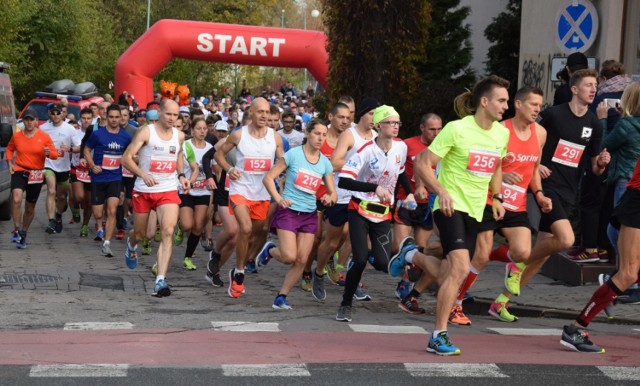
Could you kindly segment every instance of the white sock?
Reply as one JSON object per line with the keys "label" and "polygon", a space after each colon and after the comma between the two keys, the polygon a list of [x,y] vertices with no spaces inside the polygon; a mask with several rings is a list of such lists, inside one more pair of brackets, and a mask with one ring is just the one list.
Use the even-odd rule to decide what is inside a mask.
{"label": "white sock", "polygon": [[234,271],[234,275],[237,274],[243,274],[246,272],[244,271],[246,270],[242,269],[235,268]]}
{"label": "white sock", "polygon": [[110,241],[108,240],[106,240],[103,242],[103,246],[110,246]]}
{"label": "white sock", "polygon": [[470,264],[470,272],[474,273],[475,275],[479,275],[480,271],[472,264]]}
{"label": "white sock", "polygon": [[414,255],[419,251],[416,249],[410,251],[405,254],[405,261],[406,263],[411,264],[413,260]]}
{"label": "white sock", "polygon": [[507,256],[509,260],[515,264],[516,262],[517,264],[517,262],[513,260],[513,258],[510,252],[510,249],[507,253]]}
{"label": "white sock", "polygon": [[156,278],[156,285],[160,280],[164,280],[165,278],[165,276],[163,275],[158,275]]}
{"label": "white sock", "polygon": [[434,339],[438,337],[437,336],[442,332],[447,330],[434,330],[432,334],[432,336]]}

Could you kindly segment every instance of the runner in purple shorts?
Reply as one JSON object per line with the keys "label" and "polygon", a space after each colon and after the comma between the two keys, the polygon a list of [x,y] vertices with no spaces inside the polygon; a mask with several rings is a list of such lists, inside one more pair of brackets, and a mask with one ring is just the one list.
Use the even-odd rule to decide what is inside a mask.
{"label": "runner in purple shorts", "polygon": [[[326,138],[328,130],[324,124],[317,120],[311,120],[306,128],[303,145],[289,150],[263,178],[264,185],[278,206],[272,218],[271,229],[277,232],[280,248],[268,240],[258,255],[258,265],[265,266],[272,257],[284,264],[290,264],[291,267],[285,276],[283,284],[273,303],[273,309],[291,309],[286,297],[290,291],[300,279],[317,231],[316,193],[323,180],[328,192],[320,200],[324,206],[331,206],[338,200],[333,181],[333,169],[329,160],[319,151]],[[281,196],[276,189],[274,179],[286,170],[286,182],[284,191]]]}

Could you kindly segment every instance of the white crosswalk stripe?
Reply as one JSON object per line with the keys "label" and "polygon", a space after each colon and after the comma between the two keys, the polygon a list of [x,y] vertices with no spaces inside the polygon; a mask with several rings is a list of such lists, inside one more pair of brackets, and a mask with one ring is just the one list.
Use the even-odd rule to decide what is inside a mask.
{"label": "white crosswalk stripe", "polygon": [[127,364],[59,364],[57,365],[35,365],[31,367],[29,375],[31,377],[95,377],[126,377],[129,365]]}
{"label": "white crosswalk stripe", "polygon": [[107,330],[128,329],[132,329],[134,325],[128,322],[78,322],[74,323],[65,323],[64,330],[72,331],[75,330]]}
{"label": "white crosswalk stripe", "polygon": [[378,325],[356,324],[349,324],[349,326],[354,332],[375,333],[384,333],[407,334],[425,334],[428,332],[426,330],[420,327],[414,326],[396,326]]}
{"label": "white crosswalk stripe", "polygon": [[509,376],[502,372],[496,364],[452,363],[404,363],[406,370],[414,377],[448,377],[467,378],[471,377],[486,378],[506,378]]}
{"label": "white crosswalk stripe", "polygon": [[218,321],[211,322],[214,329],[224,331],[247,332],[278,332],[280,331],[278,323],[270,322],[262,322],[254,323],[256,322],[233,321],[226,321],[222,322]]}
{"label": "white crosswalk stripe", "polygon": [[596,366],[604,374],[613,380],[620,381],[640,381],[640,368],[636,367],[605,366]]}
{"label": "white crosswalk stripe", "polygon": [[243,364],[241,365],[222,365],[223,375],[227,376],[242,377],[264,377],[269,376],[288,377],[311,376],[305,364],[261,364],[251,365]]}
{"label": "white crosswalk stripe", "polygon": [[502,335],[512,335],[535,336],[559,336],[563,333],[561,329],[547,329],[525,328],[487,328]]}

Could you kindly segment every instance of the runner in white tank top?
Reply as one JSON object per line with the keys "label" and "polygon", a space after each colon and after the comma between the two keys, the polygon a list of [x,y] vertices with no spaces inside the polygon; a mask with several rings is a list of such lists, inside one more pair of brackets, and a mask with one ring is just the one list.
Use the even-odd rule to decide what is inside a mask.
{"label": "runner in white tank top", "polygon": [[[266,238],[267,230],[265,226],[270,196],[262,183],[263,176],[272,168],[274,157],[281,158],[284,154],[282,137],[274,134],[273,129],[269,128],[267,124],[270,112],[270,106],[265,98],[256,98],[251,104],[249,112],[251,121],[249,125],[243,127],[231,133],[227,140],[215,154],[215,159],[219,166],[227,172],[227,176],[231,181],[229,201],[229,211],[234,214],[238,222],[239,229],[236,247],[236,268],[229,271],[230,284],[227,293],[234,298],[238,298],[244,291],[244,267],[250,256],[255,256],[261,248]],[[235,166],[231,166],[225,158],[226,154],[234,148],[238,149]]]}
{"label": "runner in white tank top", "polygon": [[[162,240],[158,249],[157,259],[158,269],[153,295],[158,297],[169,296],[171,291],[165,280],[172,254],[173,233],[178,220],[179,206],[180,201],[177,190],[179,183],[184,192],[188,192],[190,188],[189,180],[184,175],[184,160],[182,152],[185,134],[172,127],[179,113],[179,104],[170,100],[163,100],[160,105],[160,118],[157,123],[140,128],[122,157],[122,165],[138,177],[133,192],[133,204],[134,228],[129,237],[125,254],[125,262],[130,269],[137,267],[137,243],[144,238],[150,211],[155,210],[158,216]],[[134,153],[139,155],[139,166],[133,159]]]}

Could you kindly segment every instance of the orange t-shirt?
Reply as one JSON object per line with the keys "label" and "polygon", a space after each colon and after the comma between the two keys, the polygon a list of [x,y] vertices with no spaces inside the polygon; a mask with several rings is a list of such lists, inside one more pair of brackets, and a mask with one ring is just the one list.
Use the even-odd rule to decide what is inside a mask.
{"label": "orange t-shirt", "polygon": [[58,153],[50,136],[43,131],[37,130],[31,138],[27,136],[23,129],[13,135],[7,147],[6,159],[11,162],[14,158],[14,152],[17,153],[15,158],[14,169],[17,171],[23,171],[40,170],[44,168],[45,158],[44,148],[48,147],[50,151],[49,158],[54,160],[58,158]]}

